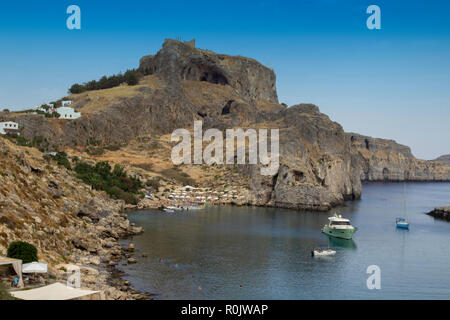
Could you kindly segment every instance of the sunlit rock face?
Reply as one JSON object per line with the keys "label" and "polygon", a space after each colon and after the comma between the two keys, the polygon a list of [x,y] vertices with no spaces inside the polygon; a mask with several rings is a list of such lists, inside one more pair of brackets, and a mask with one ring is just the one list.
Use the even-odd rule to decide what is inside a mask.
{"label": "sunlit rock face", "polygon": [[[254,128],[279,129],[280,167],[272,176],[263,176],[258,165],[236,166],[244,181],[248,181],[249,196],[247,200],[249,204],[283,207],[296,209],[327,210],[348,200],[361,197],[361,181],[396,180],[450,180],[449,167],[440,162],[431,162],[415,159],[408,148],[387,140],[372,138],[345,132],[339,124],[332,121],[313,104],[300,104],[289,107],[278,102],[275,73],[255,60],[243,57],[218,54],[211,51],[198,49],[191,43],[185,43],[166,39],[161,50],[154,54],[141,58],[139,68],[145,75],[136,86],[123,85],[111,89],[90,91],[68,97],[76,111],[80,111],[83,117],[71,121],[56,119],[47,119],[41,115],[23,114],[15,115],[13,120],[19,123],[22,135],[30,140],[37,137],[43,138],[50,150],[62,147],[77,148],[83,150],[90,146],[100,147],[126,145],[132,140],[145,135],[159,137],[171,134],[175,129],[182,128],[191,129],[195,120],[202,120],[203,129]],[[172,160],[168,157],[157,160],[168,163]]]}
{"label": "sunlit rock face", "polygon": [[140,70],[150,74],[157,74],[169,80],[176,80],[201,81],[223,85],[229,85],[238,91],[240,95],[249,99],[258,100],[267,100],[271,102],[278,102],[276,87],[276,77],[274,71],[264,66],[253,59],[240,56],[233,56],[221,54],[217,54],[211,51],[198,49],[191,45],[174,40],[169,39],[164,42],[163,47],[155,56],[147,56],[142,58],[140,62]]}
{"label": "sunlit rock face", "polygon": [[352,143],[353,148],[357,149],[361,170],[360,175],[362,181],[450,181],[450,166],[443,162],[421,160],[414,157],[409,147],[399,144],[392,140],[380,139],[364,136],[353,133],[347,133]]}

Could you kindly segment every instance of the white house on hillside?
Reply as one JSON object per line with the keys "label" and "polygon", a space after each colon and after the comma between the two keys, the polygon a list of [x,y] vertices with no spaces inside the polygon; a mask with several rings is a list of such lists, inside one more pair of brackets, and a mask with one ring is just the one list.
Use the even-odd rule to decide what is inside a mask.
{"label": "white house on hillside", "polygon": [[0,134],[14,133],[18,133],[19,127],[18,123],[10,121],[6,121],[8,122],[0,122]]}
{"label": "white house on hillside", "polygon": [[75,110],[73,108],[69,107],[59,107],[61,108],[57,108],[56,111],[61,116],[58,118],[63,119],[74,119],[79,118],[81,117],[81,113],[75,112]]}
{"label": "white house on hillside", "polygon": [[72,104],[72,101],[70,100],[65,100],[67,101],[62,101],[62,107],[67,106]]}

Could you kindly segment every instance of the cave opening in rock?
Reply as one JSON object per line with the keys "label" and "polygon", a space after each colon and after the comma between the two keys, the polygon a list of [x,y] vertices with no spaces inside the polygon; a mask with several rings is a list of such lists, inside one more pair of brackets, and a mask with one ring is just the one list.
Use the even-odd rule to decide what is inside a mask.
{"label": "cave opening in rock", "polygon": [[299,182],[303,181],[304,177],[305,177],[303,172],[302,171],[294,170],[293,171],[293,177],[296,182]]}
{"label": "cave opening in rock", "polygon": [[369,140],[367,139],[365,139],[365,146],[368,151],[370,148],[369,144]]}
{"label": "cave opening in rock", "polygon": [[388,180],[389,178],[389,170],[388,168],[384,168],[382,171],[382,173],[384,180]]}
{"label": "cave opening in rock", "polygon": [[404,180],[409,180],[410,178],[410,172],[407,170],[405,170],[404,173]]}
{"label": "cave opening in rock", "polygon": [[205,62],[201,59],[193,59],[184,66],[181,71],[181,75],[182,79],[192,81],[200,81],[207,82],[215,84],[224,85],[228,85],[229,81],[224,71],[219,67],[213,64]]}
{"label": "cave opening in rock", "polygon": [[230,114],[230,110],[231,106],[234,101],[235,100],[229,100],[226,104],[222,109],[221,114],[222,115]]}
{"label": "cave opening in rock", "polygon": [[228,81],[226,77],[220,73],[215,71],[206,71],[201,75],[199,80],[202,81],[204,81],[215,84],[226,85],[228,84]]}

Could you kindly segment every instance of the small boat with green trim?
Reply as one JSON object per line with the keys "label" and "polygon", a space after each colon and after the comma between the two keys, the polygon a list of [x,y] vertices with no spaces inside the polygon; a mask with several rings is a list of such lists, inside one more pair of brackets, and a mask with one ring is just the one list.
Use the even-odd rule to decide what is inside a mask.
{"label": "small boat with green trim", "polygon": [[329,217],[329,224],[324,226],[322,229],[322,232],[330,236],[338,238],[347,239],[352,239],[353,234],[357,231],[357,228],[352,226],[349,219],[344,218],[340,215],[336,215]]}

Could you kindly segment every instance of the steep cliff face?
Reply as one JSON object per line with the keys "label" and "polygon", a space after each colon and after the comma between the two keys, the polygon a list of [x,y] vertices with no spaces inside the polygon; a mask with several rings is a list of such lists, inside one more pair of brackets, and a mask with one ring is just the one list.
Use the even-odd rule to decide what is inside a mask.
{"label": "steep cliff face", "polygon": [[[322,114],[315,105],[298,105],[272,112],[265,111],[263,123],[265,127],[276,127],[280,129],[280,168],[275,175],[270,177],[258,175],[258,167],[254,167],[249,170],[255,204],[269,205],[279,207],[309,210],[327,210],[339,204],[348,199],[358,199],[361,194],[361,183],[358,175],[359,169],[359,164],[351,147],[350,141],[339,124],[331,121],[326,115]],[[266,120],[271,118],[271,122]]]}
{"label": "steep cliff face", "polygon": [[163,47],[155,56],[147,56],[142,58],[140,62],[140,69],[147,73],[160,75],[166,79],[174,81],[180,79],[194,81],[203,81],[215,84],[225,85],[229,85],[238,91],[244,97],[255,100],[268,100],[271,102],[278,102],[276,87],[276,78],[275,73],[255,60],[246,57],[217,54],[211,51],[198,49],[175,40],[168,39],[164,42]]}
{"label": "steep cliff face", "polygon": [[409,147],[399,144],[392,140],[388,140],[369,137],[353,133],[346,133],[350,139],[354,148],[358,150],[361,170],[361,180],[366,181],[446,181],[450,181],[450,167],[443,162],[428,161],[417,159],[413,156]]}

